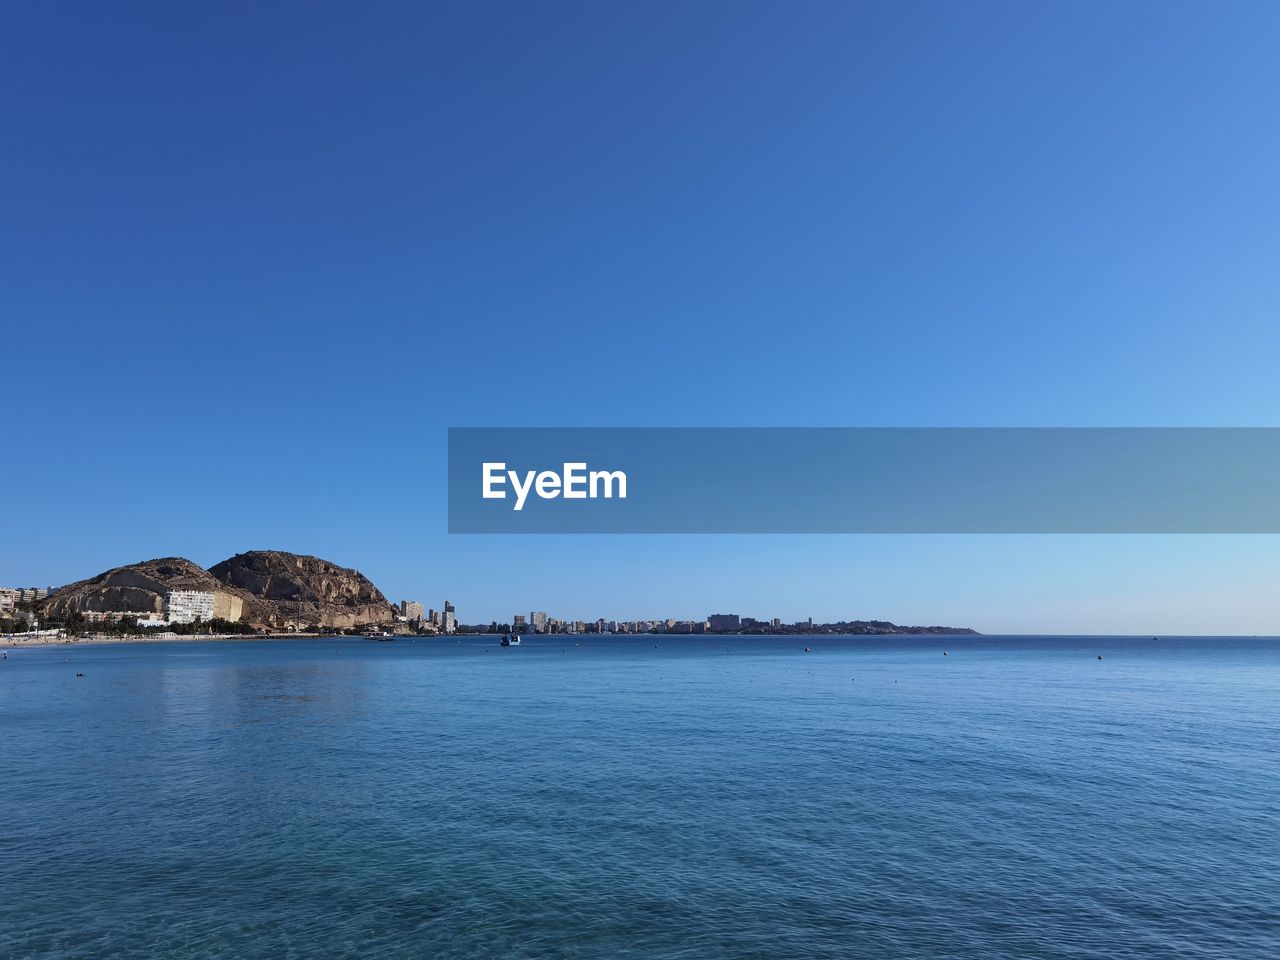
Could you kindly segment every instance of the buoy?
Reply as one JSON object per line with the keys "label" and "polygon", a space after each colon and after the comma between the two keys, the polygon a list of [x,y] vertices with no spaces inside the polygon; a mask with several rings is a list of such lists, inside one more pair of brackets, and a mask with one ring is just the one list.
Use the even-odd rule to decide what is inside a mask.
{"label": "buoy", "polygon": [[1104,659],[1103,658],[1102,655],[1098,655],[1096,659],[1100,661]]}

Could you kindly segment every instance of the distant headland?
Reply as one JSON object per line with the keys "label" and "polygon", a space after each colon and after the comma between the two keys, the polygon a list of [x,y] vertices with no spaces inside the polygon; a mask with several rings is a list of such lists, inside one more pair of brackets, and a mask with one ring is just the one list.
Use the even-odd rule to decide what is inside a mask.
{"label": "distant headland", "polygon": [[360,572],[316,557],[271,550],[243,552],[206,569],[183,557],[158,558],[118,567],[51,592],[35,609],[47,628],[59,624],[76,633],[125,620],[145,629],[197,623],[212,624],[217,632],[299,632],[313,630],[348,630],[396,622],[397,611],[378,588]]}

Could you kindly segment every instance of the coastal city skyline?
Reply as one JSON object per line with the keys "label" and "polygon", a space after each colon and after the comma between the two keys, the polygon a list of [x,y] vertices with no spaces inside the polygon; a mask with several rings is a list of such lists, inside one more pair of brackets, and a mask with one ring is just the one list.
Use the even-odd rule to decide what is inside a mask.
{"label": "coastal city skyline", "polygon": [[[65,590],[80,594],[59,605],[60,587],[0,587],[0,636],[57,636],[111,628],[117,633],[135,628],[153,636],[174,627],[189,627],[215,634],[230,629],[242,633],[243,600],[236,600],[221,590],[167,589],[161,584],[151,593],[138,591],[148,583],[145,576],[126,567],[102,574],[100,590],[85,594],[81,583],[68,585]],[[538,610],[510,615],[509,619],[470,623],[460,620],[455,604],[446,598],[438,610],[419,601],[405,599],[383,606],[382,615],[367,616],[361,627],[379,631],[402,625],[419,634],[448,636],[469,633],[504,633],[537,635],[720,634],[826,634],[977,633],[970,628],[934,624],[904,625],[881,620],[853,618],[817,623],[812,617],[785,623],[781,617],[759,618],[732,613],[713,613],[700,617],[651,617],[631,620],[601,617],[583,619],[563,618]],[[289,632],[326,630],[326,623],[294,621],[275,625]],[[135,600],[123,599],[130,592]]]}
{"label": "coastal city skyline", "polygon": [[[1243,602],[1270,581],[1265,572],[1276,538],[1267,536],[1049,537],[1030,535],[1018,537],[914,537],[816,538],[819,546],[848,538],[877,542],[884,576],[892,575],[894,589],[880,589],[886,581],[873,578],[836,591],[782,578],[774,584],[775,605],[760,621],[837,623],[863,618],[901,624],[966,626],[985,634],[1214,635],[1238,634],[1270,635],[1280,621],[1280,603],[1271,592],[1261,607]],[[447,591],[467,614],[461,620],[477,628],[508,621],[512,597],[540,593],[554,601],[544,606],[561,611],[564,622],[594,623],[606,609],[608,621],[668,620],[696,622],[712,609],[752,609],[733,588],[692,597],[686,585],[646,598],[632,590],[615,588],[597,602],[583,602],[535,566],[531,571],[512,566],[499,550],[495,566],[506,589],[479,589],[465,584]],[[1161,543],[1172,557],[1195,545],[1199,558],[1214,557],[1237,562],[1243,557],[1255,558],[1250,570],[1240,574],[1228,595],[1242,597],[1242,603],[1206,608],[1199,592],[1204,585],[1184,578],[1185,593],[1173,600],[1160,591],[1158,609],[1139,604],[1117,616],[1111,608],[1080,612],[1073,580],[1097,581],[1102,574],[1086,565],[1096,550],[1108,544],[1112,558],[1122,558],[1132,567],[1141,563],[1151,541]],[[968,592],[972,582],[964,573],[966,560],[975,552],[984,556],[984,541],[996,541],[992,548],[1015,556],[1035,552],[1042,564],[1045,556],[1038,548],[1046,539],[1055,542],[1053,569],[1064,585],[1061,596],[1050,602],[1019,594],[1017,572],[1012,570],[1006,584],[995,584],[1005,599],[1001,610],[982,609]],[[910,576],[917,552],[912,544],[900,547],[900,541],[934,540],[934,553],[953,558],[957,575],[937,582],[929,592],[901,590],[901,580]],[[400,577],[401,589],[390,583],[383,591],[389,598],[424,595]],[[48,583],[24,590],[56,590],[63,584]],[[662,578],[649,569],[645,577],[660,584]],[[32,583],[33,577],[9,579],[8,583]],[[525,538],[515,538],[509,538],[523,551]],[[527,605],[531,612],[540,606],[535,599]],[[815,540],[803,537],[778,537],[783,540]],[[653,537],[677,542],[691,538]],[[1156,571],[1146,571],[1144,578],[1158,577]],[[771,538],[732,537],[739,541]],[[692,547],[701,555],[710,548]]]}
{"label": "coastal city skyline", "polygon": [[[623,620],[600,617],[593,619],[565,619],[549,615],[544,611],[532,611],[528,614],[514,613],[505,621],[494,620],[486,624],[457,623],[456,631],[542,635],[667,634],[690,635],[715,634],[819,633],[901,633],[910,628],[884,621],[851,618],[827,623],[814,622],[813,618],[787,623],[778,617],[762,619],[736,614],[713,613],[700,618],[655,618]],[[400,619],[412,625],[418,625],[447,634],[455,632],[435,609],[422,610],[421,602],[400,601]],[[966,628],[946,627],[942,625],[918,625],[922,632],[976,632]]]}

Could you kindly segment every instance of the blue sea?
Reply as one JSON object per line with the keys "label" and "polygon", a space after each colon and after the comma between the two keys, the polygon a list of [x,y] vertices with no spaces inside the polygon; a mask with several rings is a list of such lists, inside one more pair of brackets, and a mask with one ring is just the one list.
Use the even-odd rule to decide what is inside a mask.
{"label": "blue sea", "polygon": [[1273,960],[1280,955],[1280,640],[1246,638],[1100,638],[532,637],[520,649],[500,649],[493,638],[159,643],[19,649],[0,664],[0,958],[842,958],[1217,958]]}

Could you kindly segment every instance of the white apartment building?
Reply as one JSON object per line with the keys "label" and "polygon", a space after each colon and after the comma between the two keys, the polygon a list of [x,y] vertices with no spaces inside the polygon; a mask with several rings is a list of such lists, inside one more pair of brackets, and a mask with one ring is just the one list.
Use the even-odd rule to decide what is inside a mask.
{"label": "white apartment building", "polygon": [[166,616],[170,623],[190,623],[198,620],[207,622],[213,618],[214,596],[213,592],[197,591],[170,591],[166,600]]}

